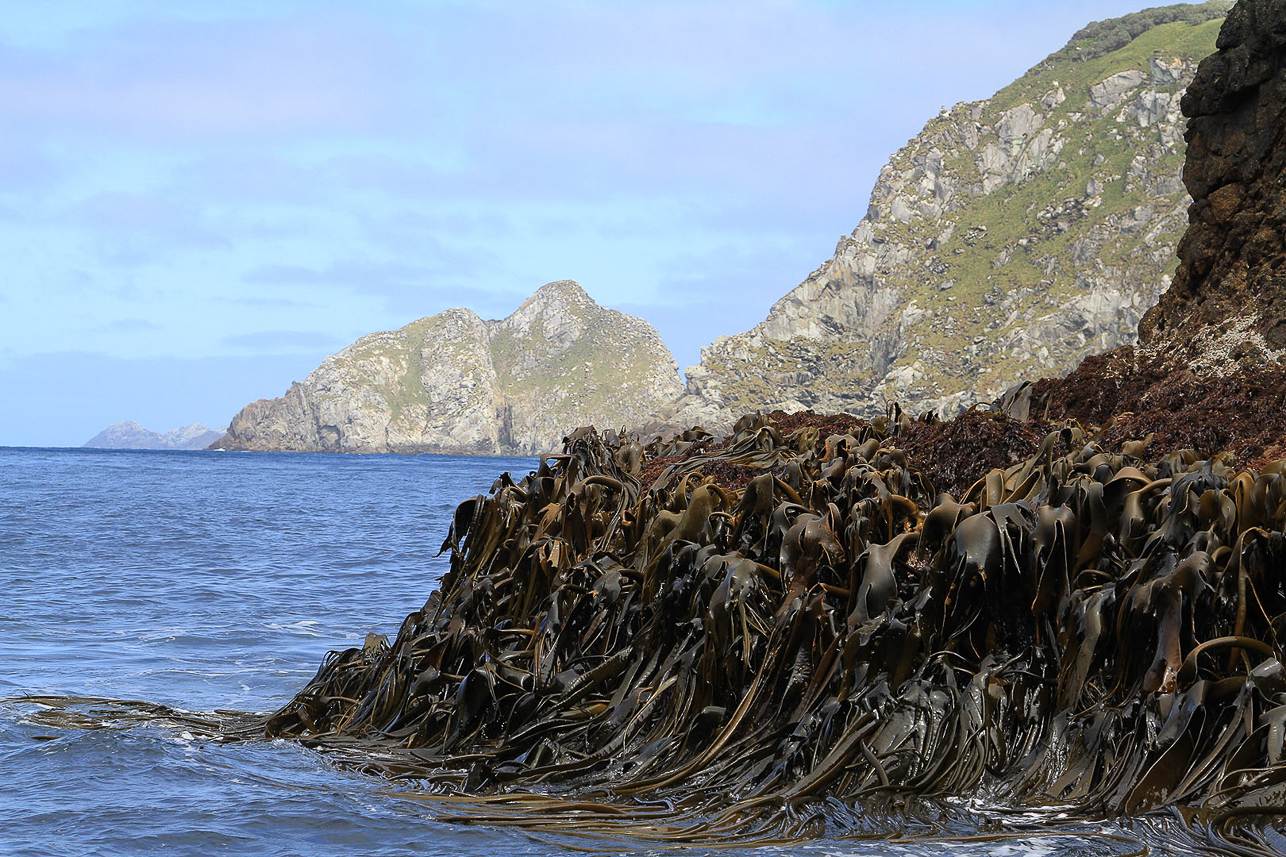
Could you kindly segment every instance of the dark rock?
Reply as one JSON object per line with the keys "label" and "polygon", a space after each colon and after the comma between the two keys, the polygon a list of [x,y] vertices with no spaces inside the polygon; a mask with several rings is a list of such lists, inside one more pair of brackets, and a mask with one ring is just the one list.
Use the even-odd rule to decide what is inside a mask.
{"label": "dark rock", "polygon": [[1188,230],[1177,247],[1180,263],[1172,285],[1140,322],[1138,348],[1122,348],[1087,360],[1064,379],[1036,384],[1033,413],[1097,424],[1111,423],[1103,439],[1117,442],[1153,431],[1165,446],[1187,445],[1209,453],[1229,450],[1244,460],[1259,461],[1282,450],[1286,415],[1286,4],[1276,0],[1241,0],[1226,20],[1218,41],[1219,50],[1202,62],[1181,104],[1189,120],[1184,181],[1193,199]]}
{"label": "dark rock", "polygon": [[[1178,246],[1180,265],[1172,286],[1140,323],[1140,341],[1160,343],[1190,339],[1193,328],[1217,324],[1230,317],[1258,316],[1255,327],[1274,349],[1286,348],[1286,278],[1280,268],[1286,255],[1286,18],[1286,5],[1276,0],[1246,0],[1234,7],[1220,32],[1217,52],[1203,61],[1181,102],[1189,121],[1184,181],[1193,199],[1188,232]],[[1187,356],[1191,348],[1179,349]]]}

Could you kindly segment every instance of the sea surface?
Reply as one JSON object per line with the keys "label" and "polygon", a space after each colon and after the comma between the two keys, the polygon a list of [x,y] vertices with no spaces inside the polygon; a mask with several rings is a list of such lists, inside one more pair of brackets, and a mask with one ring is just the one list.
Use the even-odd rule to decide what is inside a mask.
{"label": "sea surface", "polygon": [[[275,710],[308,682],[326,651],[361,645],[368,631],[394,636],[404,616],[422,605],[447,567],[437,554],[456,503],[488,489],[505,469],[520,477],[536,464],[533,460],[436,456],[353,456],[0,448],[0,699],[0,837],[0,855],[89,855],[560,855],[571,851],[515,830],[459,825],[436,820],[434,806],[377,777],[359,773],[288,741],[220,744],[203,740],[178,724],[115,721],[87,703],[79,725],[49,724],[44,707],[22,697],[41,694],[139,700],[194,712]],[[847,855],[1089,855],[1126,853],[1140,845],[1115,838],[1124,831],[1106,824],[1072,834],[1051,825],[996,839],[967,837],[1006,831],[1005,822],[951,831],[947,843],[846,839],[843,830],[800,846],[685,850],[679,853]],[[612,844],[618,853],[674,853],[628,839]]]}

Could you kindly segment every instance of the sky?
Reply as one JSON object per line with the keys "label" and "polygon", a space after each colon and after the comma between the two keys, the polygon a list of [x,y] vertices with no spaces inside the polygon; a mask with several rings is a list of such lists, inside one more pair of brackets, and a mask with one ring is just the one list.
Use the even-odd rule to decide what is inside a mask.
{"label": "sky", "polygon": [[944,106],[986,98],[1064,44],[1081,25],[1143,8],[1143,0],[751,0],[659,2],[409,2],[5,0],[0,18],[0,446],[79,446],[108,424],[133,419],[158,432],[199,421],[221,429],[246,402],[280,395],[326,357],[367,332],[392,329],[456,305],[502,319],[544,282],[575,278],[598,303],[644,317],[658,329],[682,367],[697,363],[702,345],[758,324],[773,302],[804,279],[862,219],[880,166]]}

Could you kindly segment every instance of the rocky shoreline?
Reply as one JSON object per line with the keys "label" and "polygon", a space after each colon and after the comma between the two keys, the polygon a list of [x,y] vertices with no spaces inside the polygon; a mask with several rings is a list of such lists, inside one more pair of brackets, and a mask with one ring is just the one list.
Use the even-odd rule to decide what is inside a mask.
{"label": "rocky shoreline", "polygon": [[368,335],[329,359],[279,398],[250,403],[236,416],[220,448],[264,451],[537,454],[557,448],[568,429],[581,425],[637,428],[648,438],[698,425],[722,435],[746,412],[816,410],[878,416],[889,401],[949,417],[977,401],[990,401],[1020,379],[1064,374],[1088,355],[1135,343],[1140,318],[1169,284],[1190,198],[1181,178],[1185,148],[1180,101],[1232,4],[1223,0],[1161,7],[1090,25],[1072,36],[1067,45],[987,100],[956,105],[933,118],[883,167],[860,223],[840,239],[833,255],[773,305],[764,321],[749,331],[716,338],[682,380],[662,341],[645,322],[598,307],[574,282],[550,283],[507,320],[487,321],[460,307],[392,331]]}

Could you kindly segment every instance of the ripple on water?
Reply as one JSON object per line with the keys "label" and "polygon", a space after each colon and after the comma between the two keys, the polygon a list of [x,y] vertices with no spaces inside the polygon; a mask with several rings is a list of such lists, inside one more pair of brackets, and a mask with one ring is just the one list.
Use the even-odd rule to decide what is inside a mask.
{"label": "ripple on water", "polygon": [[[447,561],[436,555],[457,502],[487,489],[504,468],[524,474],[535,462],[523,459],[226,454],[0,449],[0,587],[0,626],[6,651],[0,698],[41,692],[141,699],[191,710],[272,711],[311,678],[326,650],[360,644],[368,631],[393,635],[405,614],[422,605]],[[555,855],[565,849],[510,831],[434,823],[431,806],[390,794],[387,782],[336,768],[312,751],[284,742],[216,746],[166,728],[57,729],[27,720],[21,706],[0,705],[0,851],[35,857],[150,854],[343,855]],[[1120,853],[1117,846],[1093,839],[1028,836],[1003,842],[896,843],[830,840],[752,853],[822,855],[1080,855]],[[628,841],[617,844],[630,854],[675,853]],[[693,849],[684,854],[729,854],[728,850]]]}

